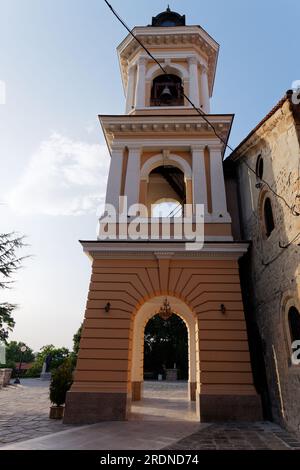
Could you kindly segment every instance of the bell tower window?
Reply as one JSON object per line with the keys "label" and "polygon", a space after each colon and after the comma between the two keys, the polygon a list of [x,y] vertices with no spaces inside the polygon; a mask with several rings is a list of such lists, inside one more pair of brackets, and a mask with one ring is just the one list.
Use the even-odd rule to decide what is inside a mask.
{"label": "bell tower window", "polygon": [[169,74],[171,75],[160,75],[154,79],[151,92],[150,106],[184,106],[183,87],[181,78],[175,75]]}

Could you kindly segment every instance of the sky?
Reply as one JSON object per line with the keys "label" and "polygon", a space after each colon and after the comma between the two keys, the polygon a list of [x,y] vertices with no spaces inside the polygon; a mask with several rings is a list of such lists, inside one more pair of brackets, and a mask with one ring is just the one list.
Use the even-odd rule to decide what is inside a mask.
{"label": "sky", "polygon": [[[9,339],[25,342],[36,351],[45,344],[72,347],[72,338],[83,318],[90,276],[90,260],[83,254],[78,239],[96,239],[97,210],[105,195],[109,156],[98,120],[98,114],[124,114],[125,102],[116,51],[126,32],[109,11],[103,0],[0,0],[0,103],[5,85],[5,103],[0,104],[0,233],[15,231],[26,235],[27,246],[20,254],[31,254],[16,275],[13,290],[0,292],[0,302],[9,301],[19,305],[14,315],[16,326]],[[229,145],[236,146],[276,103],[300,76],[298,38],[300,4],[299,0],[211,0],[207,2],[196,0],[170,0],[170,8],[187,16],[187,24],[199,24],[221,45],[211,112],[236,114]],[[110,0],[113,6],[130,26],[150,24],[151,17],[166,9],[166,0]]]}

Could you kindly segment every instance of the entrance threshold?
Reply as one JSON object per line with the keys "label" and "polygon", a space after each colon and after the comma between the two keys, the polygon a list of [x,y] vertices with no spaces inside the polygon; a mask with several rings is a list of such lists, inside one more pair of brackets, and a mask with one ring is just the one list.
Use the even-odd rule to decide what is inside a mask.
{"label": "entrance threshold", "polygon": [[129,420],[134,421],[190,421],[194,422],[198,421],[196,413],[196,403],[189,400],[188,389],[188,381],[174,381],[170,382],[164,381],[145,381],[143,388],[143,397],[141,401],[136,401],[132,402]]}

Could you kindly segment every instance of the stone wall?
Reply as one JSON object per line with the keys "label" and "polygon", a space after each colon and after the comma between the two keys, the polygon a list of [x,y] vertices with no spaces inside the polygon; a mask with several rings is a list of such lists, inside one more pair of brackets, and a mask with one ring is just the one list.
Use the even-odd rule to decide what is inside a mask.
{"label": "stone wall", "polygon": [[0,388],[4,387],[5,386],[9,385],[11,377],[12,371],[12,369],[7,369],[9,368],[3,369],[5,368],[1,369],[0,370]]}
{"label": "stone wall", "polygon": [[[263,348],[272,415],[274,420],[294,430],[300,430],[300,366],[291,366],[291,354],[290,337],[287,316],[289,306],[294,305],[299,311],[300,285],[299,280],[300,238],[296,238],[300,231],[300,217],[294,216],[287,204],[300,212],[299,143],[297,131],[299,106],[295,107],[287,97],[256,131],[249,136],[230,158],[236,162],[237,177],[240,203],[240,209],[243,238],[252,241],[248,265],[244,271],[244,284],[252,320],[256,321],[260,338]],[[275,228],[268,238],[265,233],[263,213],[264,197],[270,197],[274,216]],[[255,174],[242,162],[242,158],[254,170],[259,153],[264,161],[263,179],[269,184],[260,183]],[[273,194],[268,185],[277,193],[284,197],[285,201]]]}

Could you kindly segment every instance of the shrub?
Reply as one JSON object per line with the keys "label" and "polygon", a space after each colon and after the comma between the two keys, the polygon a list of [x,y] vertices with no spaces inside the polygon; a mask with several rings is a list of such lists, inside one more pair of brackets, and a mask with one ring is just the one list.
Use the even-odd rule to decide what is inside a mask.
{"label": "shrub", "polygon": [[36,362],[34,362],[31,368],[26,371],[25,376],[27,378],[39,378],[42,370],[42,367]]}
{"label": "shrub", "polygon": [[66,394],[68,390],[69,390],[71,386],[73,381],[73,377],[72,373],[73,369],[70,359],[66,359],[52,374],[50,386],[50,401],[57,406],[60,406],[64,404],[66,399]]}

